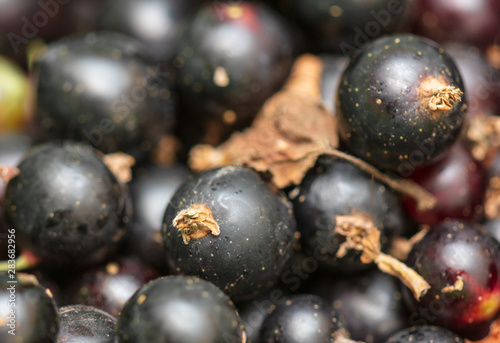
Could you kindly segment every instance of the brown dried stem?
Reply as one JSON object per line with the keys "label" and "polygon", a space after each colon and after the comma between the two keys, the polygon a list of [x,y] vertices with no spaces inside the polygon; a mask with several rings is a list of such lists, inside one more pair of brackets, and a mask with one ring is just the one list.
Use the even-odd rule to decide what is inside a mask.
{"label": "brown dried stem", "polygon": [[197,239],[205,236],[209,233],[217,237],[220,233],[220,229],[210,209],[205,204],[194,204],[187,209],[180,211],[173,220],[172,225],[178,229],[181,233],[184,243],[188,244],[191,239]]}
{"label": "brown dried stem", "polygon": [[9,182],[9,181],[20,173],[19,169],[11,166],[6,166],[0,165],[0,179],[5,183]]}
{"label": "brown dried stem", "polygon": [[135,163],[135,159],[131,156],[122,152],[118,152],[112,153],[103,156],[103,161],[115,176],[120,182],[125,183],[129,182],[132,178],[132,172],[131,168]]}
{"label": "brown dried stem", "polygon": [[397,237],[392,240],[390,249],[389,251],[390,255],[402,261],[406,260],[410,252],[414,245],[420,241],[428,232],[430,228],[427,226],[423,226],[418,232],[409,239],[402,237]]}
{"label": "brown dried stem", "polygon": [[362,252],[360,259],[364,263],[375,263],[381,271],[399,278],[412,292],[417,301],[430,290],[430,285],[417,273],[403,263],[391,256],[381,252],[380,239],[380,232],[375,226],[371,217],[363,213],[354,213],[347,216],[336,216],[336,223],[335,232],[345,237],[346,241],[341,244],[336,256],[340,258],[346,254],[348,250],[353,249]]}
{"label": "brown dried stem", "polygon": [[441,290],[444,293],[450,293],[455,291],[459,291],[463,290],[464,285],[463,278],[462,276],[458,275],[456,280],[454,284],[453,285],[449,285],[445,287]]}

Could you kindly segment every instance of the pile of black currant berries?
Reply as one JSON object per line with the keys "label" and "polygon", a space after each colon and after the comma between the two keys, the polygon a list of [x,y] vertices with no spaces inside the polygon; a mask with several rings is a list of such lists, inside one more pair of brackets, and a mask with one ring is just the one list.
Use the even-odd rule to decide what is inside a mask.
{"label": "pile of black currant berries", "polygon": [[500,2],[496,0],[443,1],[423,0],[70,0],[0,0],[0,342],[5,343],[360,343],[500,343]]}

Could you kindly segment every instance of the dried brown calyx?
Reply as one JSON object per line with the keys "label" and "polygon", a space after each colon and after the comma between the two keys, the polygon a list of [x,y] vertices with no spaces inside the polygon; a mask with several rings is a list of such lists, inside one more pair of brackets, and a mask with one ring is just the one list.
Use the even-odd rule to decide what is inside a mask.
{"label": "dried brown calyx", "polygon": [[420,241],[428,232],[430,228],[426,225],[423,225],[417,233],[408,239],[403,237],[397,237],[392,240],[391,245],[389,249],[389,254],[394,257],[402,261],[406,260],[410,252],[414,245]]}
{"label": "dried brown calyx", "polygon": [[467,146],[469,147],[473,157],[478,161],[484,161],[500,147],[500,117],[483,114],[477,114],[471,118],[467,124],[465,133],[463,138]]}
{"label": "dried brown calyx", "polygon": [[333,343],[364,343],[352,340],[349,338],[347,337],[349,336],[345,331],[344,329],[341,329],[334,333],[333,338]]}
{"label": "dried brown calyx", "polygon": [[152,154],[152,159],[155,164],[162,166],[170,166],[174,164],[177,160],[177,155],[181,148],[181,144],[175,136],[171,135],[163,135],[159,140]]}
{"label": "dried brown calyx", "polygon": [[430,290],[430,285],[416,272],[395,258],[381,252],[380,237],[380,232],[375,226],[371,217],[364,213],[357,212],[350,215],[336,217],[336,223],[335,232],[345,237],[346,241],[342,243],[336,255],[339,258],[344,257],[348,250],[353,249],[362,252],[360,259],[364,263],[375,263],[381,271],[399,278],[412,292],[417,301]]}
{"label": "dried brown calyx", "polygon": [[9,181],[20,173],[19,169],[11,166],[6,166],[0,165],[0,179],[5,183],[9,182]]}
{"label": "dried brown calyx", "polygon": [[122,152],[117,152],[108,154],[103,156],[103,161],[106,165],[120,182],[125,183],[129,182],[132,178],[132,172],[131,167],[135,165],[135,159],[131,156]]}
{"label": "dried brown calyx", "polygon": [[418,94],[422,97],[425,106],[426,106],[432,111],[448,111],[452,109],[454,105],[461,101],[461,96],[463,93],[459,88],[448,85],[443,79],[430,76],[429,75],[421,84],[418,90]]}
{"label": "dried brown calyx", "polygon": [[210,233],[215,236],[219,236],[220,232],[219,226],[214,218],[211,210],[204,204],[194,204],[187,209],[180,211],[173,220],[172,225],[178,229],[181,233],[184,243],[188,244],[190,240],[203,237]]}
{"label": "dried brown calyx", "polygon": [[313,167],[319,155],[326,154],[349,161],[394,189],[415,199],[419,209],[429,209],[435,205],[435,198],[414,182],[407,180],[397,180],[382,173],[372,166],[361,160],[336,149],[338,142],[337,129],[333,116],[322,103],[320,90],[322,66],[321,58],[311,55],[303,55],[297,59],[290,76],[283,89],[268,100],[256,117],[251,127],[242,132],[235,133],[225,142],[219,146],[199,145],[192,148],[189,158],[189,164],[192,169],[199,172],[230,164],[250,167],[257,171],[270,174],[272,182],[279,188],[300,184],[307,171]]}
{"label": "dried brown calyx", "polygon": [[484,208],[484,216],[488,219],[500,218],[500,176],[492,176],[489,180],[488,186],[485,197]]}
{"label": "dried brown calyx", "polygon": [[453,285],[449,285],[445,287],[441,290],[444,293],[451,293],[455,291],[459,291],[463,290],[464,285],[463,278],[462,276],[458,275],[454,284]]}

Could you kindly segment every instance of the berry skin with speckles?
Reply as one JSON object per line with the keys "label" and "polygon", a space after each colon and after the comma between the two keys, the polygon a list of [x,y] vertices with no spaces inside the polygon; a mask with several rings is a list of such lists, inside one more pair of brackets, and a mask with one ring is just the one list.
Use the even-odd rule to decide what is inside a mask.
{"label": "berry skin with speckles", "polygon": [[186,165],[179,164],[175,164],[167,167],[148,165],[143,168],[136,169],[133,178],[130,183],[130,189],[134,212],[129,238],[126,244],[129,251],[138,256],[145,262],[155,267],[160,271],[165,271],[168,269],[165,260],[161,231],[163,216],[168,203],[175,192],[183,182],[187,181],[191,175],[191,172]]}
{"label": "berry skin with speckles", "polygon": [[349,215],[357,211],[373,217],[375,226],[381,231],[381,239],[382,247],[386,247],[391,237],[399,234],[406,223],[404,213],[397,194],[377,181],[372,180],[370,176],[348,162],[325,156],[319,158],[315,167],[308,171],[299,187],[300,191],[293,201],[298,228],[301,233],[301,242],[305,252],[309,256],[314,256],[318,262],[320,267],[328,270],[352,273],[370,268],[372,264],[365,264],[360,261],[361,252],[350,250],[343,258],[337,258],[336,254],[346,238],[334,232],[336,224],[336,217],[340,215]]}
{"label": "berry skin with speckles", "polygon": [[142,286],[146,283],[160,276],[158,272],[150,266],[143,263],[135,257],[123,257],[102,266],[89,269],[79,274],[68,283],[68,287],[66,287],[65,294],[68,299],[66,304],[83,304],[95,307],[105,311],[117,318],[127,300]]}
{"label": "berry skin with speckles", "polygon": [[107,343],[115,343],[116,325],[116,318],[105,312],[91,306],[79,305],[62,306],[59,310],[60,316],[60,327],[57,338],[58,343],[84,342]]}
{"label": "berry skin with speckles", "polygon": [[466,343],[463,339],[456,334],[448,330],[444,329],[440,327],[430,326],[420,326],[408,328],[397,333],[390,337],[385,343]]}
{"label": "berry skin with speckles", "polygon": [[274,310],[266,316],[262,325],[259,336],[259,343],[271,343],[276,342],[299,343],[305,342],[314,343],[334,342],[334,336],[342,327],[332,307],[319,296],[300,294],[291,296],[284,302],[276,306]]}
{"label": "berry skin with speckles", "polygon": [[172,270],[180,273],[197,276],[213,283],[219,287],[235,301],[250,300],[274,285],[292,257],[296,225],[291,204],[284,194],[269,183],[263,180],[260,175],[248,168],[227,166],[199,174],[182,185],[173,196],[165,212],[162,233],[165,250]]}
{"label": "berry skin with speckles", "polygon": [[174,66],[178,69],[177,82],[179,89],[182,113],[179,117],[179,134],[187,146],[197,143],[219,144],[236,129],[241,129],[249,125],[264,102],[279,89],[290,71],[294,56],[294,44],[289,29],[280,16],[260,2],[239,1],[227,4],[220,2],[216,5],[210,2],[200,8],[190,23],[178,49],[178,53],[174,61]]}
{"label": "berry skin with speckles", "polygon": [[67,141],[45,143],[32,148],[18,166],[20,173],[9,181],[4,200],[5,217],[16,233],[22,253],[28,251],[39,260],[40,265],[54,269],[69,269],[88,266],[103,261],[116,251],[127,232],[127,226],[130,207],[127,188],[119,183],[115,176],[103,162],[101,153],[84,143]]}
{"label": "berry skin with speckles", "polygon": [[465,90],[460,74],[455,64],[439,45],[427,39],[411,35],[390,35],[378,39],[357,52],[344,72],[339,87],[337,97],[337,113],[340,135],[350,152],[366,160],[381,169],[397,172],[402,176],[409,176],[416,168],[426,164],[445,153],[459,136],[466,110]]}
{"label": "berry skin with speckles", "polygon": [[210,283],[195,277],[181,276],[168,276],[151,281],[145,285],[127,302],[118,320],[117,331],[118,343],[162,343],[166,342],[189,343],[197,342],[216,343],[222,342],[233,343],[245,343],[246,335],[235,307],[231,300],[218,288]]}
{"label": "berry skin with speckles", "polygon": [[312,279],[307,281],[309,286],[305,288],[310,293],[322,297],[332,305],[338,317],[344,324],[345,328],[351,335],[351,339],[368,343],[381,342],[396,332],[410,326],[408,319],[409,314],[403,300],[399,281],[392,276],[383,273],[375,269],[363,273],[350,276],[342,276],[327,274],[317,274]]}
{"label": "berry skin with speckles", "polygon": [[435,225],[442,221],[452,218],[458,220],[475,221],[481,219],[487,183],[486,171],[482,165],[474,160],[469,151],[462,144],[456,143],[442,159],[433,164],[418,169],[409,177],[414,181],[432,194],[438,201],[434,208],[423,211],[418,210],[414,200],[405,197],[403,202],[408,214],[419,224]]}
{"label": "berry skin with speckles", "polygon": [[145,158],[155,146],[160,137],[173,131],[174,113],[170,87],[167,83],[168,72],[161,69],[146,52],[146,48],[140,42],[121,34],[106,32],[98,32],[76,37],[67,37],[49,44],[41,57],[35,61],[33,70],[36,81],[37,100],[36,129],[40,140],[59,139],[71,139],[88,142],[104,153],[122,151],[139,159]]}
{"label": "berry skin with speckles", "polygon": [[453,331],[467,339],[478,340],[488,335],[490,325],[496,318],[500,310],[500,243],[487,233],[480,227],[465,222],[449,221],[437,225],[431,228],[424,238],[413,247],[408,257],[407,264],[423,277],[432,286],[427,294],[421,298],[420,302],[416,302],[410,293],[403,289],[405,301],[412,313],[409,323],[438,325]]}
{"label": "berry skin with speckles", "polygon": [[[3,343],[51,343],[56,342],[56,337],[59,327],[59,317],[56,305],[49,290],[41,286],[36,278],[32,275],[21,273],[14,274],[0,273],[0,313],[2,324],[0,327],[0,341]],[[11,278],[8,276],[16,276]]]}

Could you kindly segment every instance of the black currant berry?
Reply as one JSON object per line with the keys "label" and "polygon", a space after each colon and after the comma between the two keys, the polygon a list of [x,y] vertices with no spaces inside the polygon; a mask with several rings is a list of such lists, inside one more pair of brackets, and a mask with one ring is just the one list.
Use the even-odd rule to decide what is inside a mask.
{"label": "black currant berry", "polygon": [[342,328],[332,306],[319,297],[311,295],[300,294],[291,296],[282,304],[278,305],[264,320],[259,335],[259,343],[271,343],[276,342],[299,343],[305,342],[314,343],[334,342],[334,334]]}
{"label": "black currant berry", "polygon": [[463,122],[464,115],[467,108],[465,99],[463,82],[455,64],[439,45],[429,40],[410,35],[390,35],[376,40],[356,53],[344,72],[339,87],[337,101],[337,114],[341,136],[350,151],[382,169],[394,171],[403,176],[408,176],[416,169],[443,154],[458,138]]}
{"label": "black currant berry", "polygon": [[61,143],[46,143],[32,148],[18,166],[20,173],[8,182],[4,203],[6,216],[11,229],[15,230],[19,245],[24,252],[28,251],[38,259],[41,264],[49,268],[70,268],[90,265],[102,261],[116,250],[126,233],[129,206],[128,199],[128,191],[118,181],[102,160],[102,155],[87,144],[66,141]]}
{"label": "black currant berry", "polygon": [[381,240],[382,246],[387,246],[389,239],[400,232],[405,223],[405,217],[397,194],[348,162],[329,157],[323,156],[318,161],[315,167],[306,174],[299,188],[299,193],[294,199],[294,208],[303,247],[307,255],[315,257],[321,267],[346,272],[353,272],[369,268],[370,264],[363,264],[360,260],[361,252],[349,251],[343,258],[337,258],[336,254],[345,238],[334,231],[336,224],[336,217],[340,215],[350,215],[355,212],[362,213],[373,217],[375,225],[381,232]]}
{"label": "black currant berry", "polygon": [[[0,165],[7,166],[15,166],[21,161],[23,156],[29,149],[33,145],[30,137],[26,135],[22,134],[2,134],[0,137]],[[2,202],[4,195],[5,191],[6,183],[0,181],[0,203]]]}
{"label": "black currant berry", "polygon": [[118,316],[124,305],[135,292],[146,283],[160,276],[156,270],[133,257],[123,257],[99,267],[92,268],[78,274],[75,278],[68,282],[68,286],[65,290],[65,294],[67,298],[66,303],[71,304],[83,304],[96,307],[105,311],[114,316]]}
{"label": "black currant berry", "polygon": [[235,129],[240,129],[250,124],[265,100],[275,93],[281,86],[290,71],[294,56],[293,42],[288,28],[280,17],[262,3],[246,1],[209,3],[200,8],[190,23],[187,31],[181,42],[174,64],[178,69],[177,76],[183,114],[179,118],[180,134],[187,145],[201,142],[216,145],[220,143]]}
{"label": "black currant berry", "polygon": [[57,343],[115,343],[116,329],[116,318],[105,312],[91,306],[79,305],[71,305],[59,308],[60,317],[59,330],[57,338]]}
{"label": "black currant berry", "polygon": [[420,274],[431,286],[430,291],[417,302],[404,290],[405,300],[412,313],[410,317],[410,323],[420,324],[435,324],[453,331],[466,338],[473,340],[479,340],[488,335],[490,325],[496,318],[500,310],[500,243],[480,228],[468,223],[455,221],[447,221],[432,227],[423,239],[414,246],[408,257],[407,264]]}
{"label": "black currant berry", "polygon": [[117,334],[119,343],[162,343],[166,342],[187,343],[203,342],[208,343],[217,343],[221,342],[234,343],[241,343],[246,341],[246,336],[235,308],[231,300],[218,288],[210,283],[195,277],[181,276],[168,276],[151,281],[140,289],[135,294],[126,304],[118,320]]}
{"label": "black currant berry", "polygon": [[248,300],[269,288],[276,282],[290,260],[293,250],[293,242],[296,225],[291,205],[284,194],[262,179],[259,174],[248,168],[228,166],[201,173],[182,185],[172,198],[165,212],[162,231],[164,246],[173,269],[178,272],[199,277],[214,283],[236,301]]}
{"label": "black currant berry", "polygon": [[348,62],[347,58],[340,55],[335,55],[325,55],[321,56],[322,65],[322,69],[321,96],[324,104],[331,112],[333,115],[335,112],[336,104],[336,96],[339,82],[343,72]]}
{"label": "black currant berry", "polygon": [[412,1],[406,0],[395,1],[387,0],[354,1],[348,0],[329,0],[321,1],[299,0],[277,0],[280,9],[286,16],[292,20],[305,32],[310,50],[317,52],[326,52],[341,53],[346,57],[372,40],[384,34],[393,32],[407,23],[411,14],[409,10]]}
{"label": "black currant berry", "polygon": [[97,21],[98,30],[109,30],[122,33],[135,38],[143,42],[149,49],[156,60],[171,62],[171,59],[176,50],[179,38],[183,31],[187,17],[195,10],[203,0],[186,0],[182,1],[172,0],[106,0],[99,8],[99,13]]}
{"label": "black currant berry", "polygon": [[161,233],[163,215],[168,204],[171,198],[180,185],[190,177],[191,173],[187,167],[181,164],[177,164],[165,167],[149,165],[136,171],[130,184],[130,188],[134,211],[133,222],[131,226],[131,233],[127,245],[130,251],[139,256],[143,261],[154,266],[159,270],[162,271],[167,269]]}
{"label": "black currant berry", "polygon": [[153,148],[160,136],[172,131],[174,117],[170,90],[161,71],[143,51],[147,50],[137,41],[119,34],[102,32],[89,34],[83,37],[69,37],[49,44],[46,51],[36,63],[37,91],[37,128],[42,139],[53,138],[83,140],[89,142],[96,148],[106,153],[120,151],[130,154],[137,158],[142,158]]}
{"label": "black currant berry", "polygon": [[50,291],[41,286],[33,275],[18,273],[12,273],[0,272],[0,316],[1,320],[0,331],[0,341],[3,343],[51,343],[56,342],[56,337],[59,327],[59,317],[58,312]]}
{"label": "black currant berry", "polygon": [[388,339],[385,343],[455,343],[465,343],[465,341],[456,334],[448,330],[444,329],[440,327],[430,326],[418,326],[405,329],[395,334]]}
{"label": "black currant berry", "polygon": [[404,304],[399,281],[392,276],[382,273],[376,269],[358,275],[342,276],[318,273],[308,283],[307,291],[323,298],[332,305],[338,317],[344,324],[345,328],[351,335],[351,339],[368,343],[382,342],[396,332],[409,326],[408,313]]}

